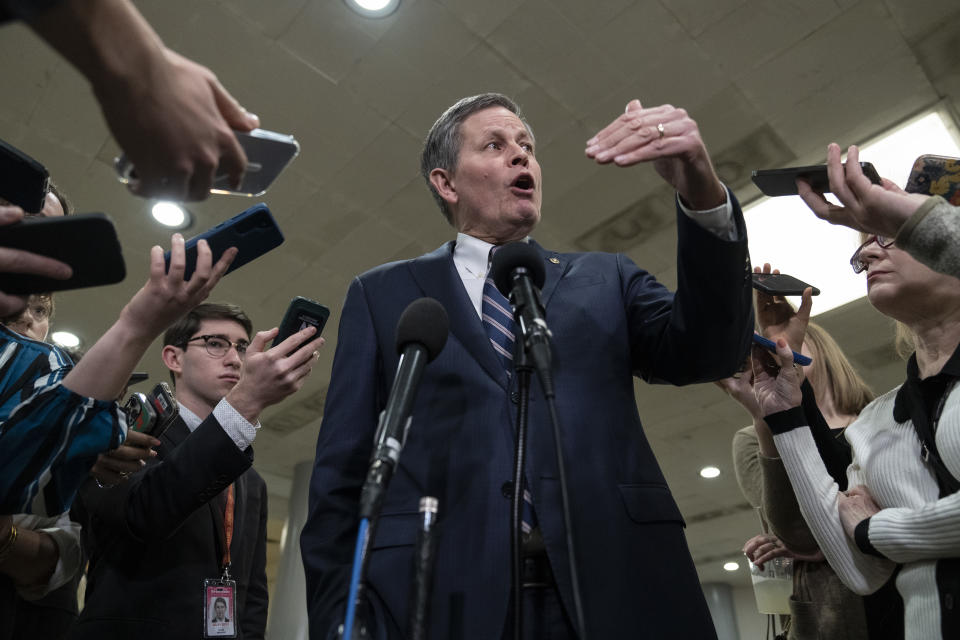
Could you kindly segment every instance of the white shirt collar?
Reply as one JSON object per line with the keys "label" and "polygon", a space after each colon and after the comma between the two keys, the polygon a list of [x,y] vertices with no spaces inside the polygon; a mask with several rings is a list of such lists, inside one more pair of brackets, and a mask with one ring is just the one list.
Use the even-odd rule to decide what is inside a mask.
{"label": "white shirt collar", "polygon": [[201,424],[203,420],[193,412],[181,403],[178,403],[179,407],[179,416],[182,418],[188,429],[191,433]]}

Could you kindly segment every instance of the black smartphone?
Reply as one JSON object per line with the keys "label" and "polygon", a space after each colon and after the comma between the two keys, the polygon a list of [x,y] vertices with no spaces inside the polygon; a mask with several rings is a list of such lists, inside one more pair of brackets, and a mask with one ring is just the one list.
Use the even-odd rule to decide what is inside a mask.
{"label": "black smartphone", "polygon": [[929,154],[925,154],[916,159],[904,190],[911,193],[941,196],[953,205],[960,205],[960,158]]}
{"label": "black smartphone", "polygon": [[279,327],[279,333],[272,343],[272,347],[281,343],[289,336],[309,326],[313,326],[317,329],[313,339],[320,335],[330,315],[330,310],[325,306],[305,297],[297,296],[291,302],[286,311]]}
{"label": "black smartphone", "polygon": [[[255,129],[249,132],[233,131],[246,156],[248,164],[241,184],[237,187],[230,185],[228,175],[217,172],[210,190],[211,194],[228,194],[255,197],[263,195],[283,170],[299,153],[299,145],[294,136],[261,129]],[[122,155],[114,159],[114,166],[120,181],[126,185],[137,179],[135,168],[126,156]]]}
{"label": "black smartphone", "polygon": [[806,288],[811,287],[813,295],[819,295],[821,290],[792,276],[785,274],[776,274],[752,273],[752,282],[753,288],[769,295],[784,296],[794,296],[801,295]]}
{"label": "black smartphone", "polygon": [[0,197],[30,213],[39,213],[43,207],[49,187],[49,175],[47,170],[42,164],[23,152],[0,139]]}
{"label": "black smartphone", "polygon": [[105,214],[95,213],[61,217],[38,217],[25,219],[13,224],[0,227],[0,247],[21,249],[53,258],[72,266],[73,276],[65,281],[30,274],[14,273],[0,273],[0,288],[4,293],[21,295],[26,294],[57,291],[112,284],[122,281],[126,274],[121,247],[112,221]]}
{"label": "black smartphone", "polygon": [[156,415],[156,419],[152,428],[149,432],[149,435],[159,438],[170,425],[179,416],[179,406],[174,397],[168,383],[161,381],[153,388],[148,397],[152,404]]}
{"label": "black smartphone", "polygon": [[[221,223],[209,230],[186,241],[186,266],[183,279],[189,280],[195,271],[197,258],[197,243],[204,238],[208,243],[212,253],[212,260],[214,265],[228,248],[237,247],[238,253],[227,271],[227,274],[270,251],[284,242],[284,236],[265,203],[260,203]],[[170,250],[164,254],[167,270],[170,265]]]}
{"label": "black smartphone", "polygon": [[[823,193],[830,192],[830,188],[826,165],[813,165],[809,166],[775,169],[761,169],[752,171],[752,180],[762,193],[768,196],[778,196],[797,195],[796,178],[804,178],[815,191]],[[873,165],[868,162],[860,162],[864,174],[875,184],[879,184],[882,180]]]}

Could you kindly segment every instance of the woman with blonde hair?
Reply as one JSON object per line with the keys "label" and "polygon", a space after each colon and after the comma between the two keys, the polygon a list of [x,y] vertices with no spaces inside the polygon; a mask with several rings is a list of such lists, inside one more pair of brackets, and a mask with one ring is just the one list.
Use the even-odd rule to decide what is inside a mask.
{"label": "woman with blonde hair", "polygon": [[[846,587],[826,562],[803,516],[754,394],[751,369],[736,377],[720,381],[719,385],[748,410],[754,423],[738,431],[733,438],[733,459],[738,482],[745,497],[758,512],[764,525],[764,532],[745,542],[744,553],[758,566],[778,557],[794,558],[794,586],[790,604],[791,616],[784,626],[788,640],[892,638],[902,637],[902,626],[896,594],[889,588],[866,602]],[[813,432],[820,458],[834,480],[843,483],[851,454],[843,436],[844,430],[874,397],[873,392],[854,368],[833,338],[819,325],[810,322],[800,352],[812,358],[812,364],[805,366],[804,404],[816,426]],[[799,321],[793,309],[782,297],[773,297],[757,292],[757,315],[761,328],[769,332],[784,328],[786,323]],[[805,323],[811,303],[808,295],[798,312]]]}

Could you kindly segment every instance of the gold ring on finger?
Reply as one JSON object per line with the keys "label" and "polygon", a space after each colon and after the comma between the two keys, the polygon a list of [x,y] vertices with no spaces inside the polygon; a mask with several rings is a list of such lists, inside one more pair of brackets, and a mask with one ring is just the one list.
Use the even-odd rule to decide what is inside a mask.
{"label": "gold ring on finger", "polygon": [[659,139],[663,139],[665,135],[665,128],[663,124],[664,123],[658,123],[656,128],[657,128]]}

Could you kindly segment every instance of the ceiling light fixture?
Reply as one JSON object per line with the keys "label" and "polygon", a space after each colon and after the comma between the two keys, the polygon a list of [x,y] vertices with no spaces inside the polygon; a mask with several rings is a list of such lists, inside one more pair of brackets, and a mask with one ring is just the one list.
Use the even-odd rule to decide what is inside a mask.
{"label": "ceiling light fixture", "polygon": [[181,230],[189,228],[192,224],[193,220],[190,212],[180,205],[176,203],[168,201],[158,201],[152,206],[151,213],[154,219],[162,225],[169,228],[177,230]]}
{"label": "ceiling light fixture", "polygon": [[378,18],[387,16],[391,14],[398,8],[400,0],[344,0],[348,7],[357,13],[365,17]]}
{"label": "ceiling light fixture", "polygon": [[706,466],[699,471],[701,477],[709,479],[715,478],[719,476],[720,472],[719,468],[712,466]]}
{"label": "ceiling light fixture", "polygon": [[739,563],[731,561],[724,564],[723,569],[729,572],[737,571],[739,568]]}
{"label": "ceiling light fixture", "polygon": [[79,346],[80,342],[79,337],[70,332],[64,331],[57,331],[52,334],[51,338],[54,343],[62,347],[73,348]]}

